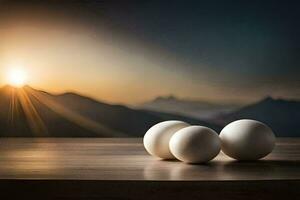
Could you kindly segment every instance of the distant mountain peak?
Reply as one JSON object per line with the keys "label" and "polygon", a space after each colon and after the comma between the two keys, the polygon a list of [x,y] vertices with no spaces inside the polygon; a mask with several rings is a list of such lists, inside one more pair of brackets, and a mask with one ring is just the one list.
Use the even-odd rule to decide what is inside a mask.
{"label": "distant mountain peak", "polygon": [[176,96],[171,94],[171,95],[165,97],[166,99],[173,100],[178,98]]}
{"label": "distant mountain peak", "polygon": [[263,98],[259,101],[254,104],[261,103],[269,103],[267,104],[275,102],[278,100],[271,96],[265,96],[267,97]]}
{"label": "distant mountain peak", "polygon": [[274,101],[275,99],[271,96],[267,96],[262,100],[265,101]]}
{"label": "distant mountain peak", "polygon": [[299,124],[297,120],[300,118],[300,100],[292,100],[286,99],[276,98],[268,96],[259,101],[244,107],[228,114],[222,115],[216,118],[216,121],[220,122],[220,124],[225,125],[232,121],[244,118],[253,119],[260,121],[270,126],[277,136],[287,137],[286,136],[292,137],[300,135],[294,130],[299,130]]}
{"label": "distant mountain peak", "polygon": [[164,96],[159,96],[154,99],[154,101],[167,100],[178,100],[178,99],[175,95],[171,94],[170,95]]}
{"label": "distant mountain peak", "polygon": [[15,90],[20,89],[25,89],[27,88],[30,89],[28,88],[33,89],[31,86],[27,85],[25,85],[21,87],[16,87],[12,85],[8,84],[5,85],[0,88],[2,90],[6,90],[17,89]]}
{"label": "distant mountain peak", "polygon": [[257,103],[256,104],[262,103],[266,104],[283,103],[299,103],[299,100],[285,99],[279,98],[275,98],[271,96],[267,96]]}
{"label": "distant mountain peak", "polygon": [[4,85],[4,86],[0,88],[0,91],[6,93],[6,94],[10,94],[10,92],[17,91],[21,89],[21,88],[16,87],[9,85]]}

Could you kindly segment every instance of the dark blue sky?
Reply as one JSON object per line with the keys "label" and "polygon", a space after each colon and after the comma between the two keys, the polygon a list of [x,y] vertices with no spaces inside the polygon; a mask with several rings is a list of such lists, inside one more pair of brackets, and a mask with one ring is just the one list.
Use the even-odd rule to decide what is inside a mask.
{"label": "dark blue sky", "polygon": [[294,1],[216,1],[151,1],[132,4],[121,4],[115,7],[109,7],[107,14],[112,22],[119,28],[126,31],[133,37],[156,44],[174,53],[186,62],[186,70],[200,69],[203,65],[216,71],[254,78],[276,79],[287,75],[289,79],[293,79],[299,84],[300,61],[298,56],[300,52],[300,3]]}

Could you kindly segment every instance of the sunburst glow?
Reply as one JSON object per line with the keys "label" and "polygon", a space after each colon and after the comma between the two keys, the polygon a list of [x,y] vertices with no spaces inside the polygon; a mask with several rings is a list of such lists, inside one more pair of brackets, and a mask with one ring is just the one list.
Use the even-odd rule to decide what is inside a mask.
{"label": "sunburst glow", "polygon": [[16,69],[11,69],[8,71],[7,78],[9,84],[15,87],[22,87],[26,84],[27,76],[24,70],[23,70],[19,68],[14,68]]}

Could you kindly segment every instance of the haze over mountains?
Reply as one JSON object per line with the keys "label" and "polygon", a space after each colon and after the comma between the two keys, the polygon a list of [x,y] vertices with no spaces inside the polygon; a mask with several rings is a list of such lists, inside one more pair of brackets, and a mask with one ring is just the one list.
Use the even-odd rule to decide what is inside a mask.
{"label": "haze over mountains", "polygon": [[227,124],[235,120],[242,119],[254,119],[265,123],[272,128],[276,135],[280,137],[300,137],[300,132],[297,130],[300,130],[300,102],[295,100],[275,99],[271,97],[267,97],[257,102],[250,105],[223,104],[225,105],[199,101],[194,101],[176,98],[175,96],[168,96],[166,97],[158,97],[151,101],[145,103],[140,106],[145,109],[161,111],[172,113],[178,113],[187,116],[205,120],[219,125],[223,127]]}
{"label": "haze over mountains", "polygon": [[[100,102],[88,97],[82,96],[75,93],[67,93],[56,95],[34,89],[28,86],[19,89],[8,86],[0,88],[0,137],[142,137],[149,127],[159,122],[166,120],[182,120],[191,124],[207,126],[219,132],[221,128],[232,121],[239,119],[254,119],[264,122],[272,128],[276,136],[285,137],[299,137],[300,123],[300,102],[291,100],[275,99],[268,97],[256,103],[239,108],[238,106],[229,107],[203,102],[181,100],[174,97],[158,98],[151,103],[145,104],[143,109],[134,109],[121,105],[112,105]],[[199,116],[211,116],[202,121]]]}
{"label": "haze over mountains", "polygon": [[224,125],[232,121],[239,119],[244,119],[246,118],[251,119],[255,119],[265,123],[270,126],[273,130],[276,136],[283,137],[300,137],[300,102],[295,100],[275,99],[271,97],[267,97],[258,102],[244,107],[234,112],[216,117],[214,121],[220,125]]}
{"label": "haze over mountains", "polygon": [[149,110],[164,111],[162,112],[174,113],[195,118],[200,119],[211,119],[218,115],[228,113],[241,107],[243,105],[233,104],[221,104],[204,101],[184,99],[180,99],[173,95],[168,96],[161,96],[149,101],[142,104],[138,107]]}
{"label": "haze over mountains", "polygon": [[172,114],[150,111],[133,109],[120,105],[112,105],[100,102],[90,98],[73,93],[67,93],[59,95],[55,95],[42,91],[36,90],[28,86],[19,89],[8,86],[6,86],[0,89],[0,136],[5,137],[99,137],[134,137],[143,136],[148,128],[157,123],[166,120],[183,120],[192,124],[198,124],[208,126],[219,132],[220,126],[193,118]]}

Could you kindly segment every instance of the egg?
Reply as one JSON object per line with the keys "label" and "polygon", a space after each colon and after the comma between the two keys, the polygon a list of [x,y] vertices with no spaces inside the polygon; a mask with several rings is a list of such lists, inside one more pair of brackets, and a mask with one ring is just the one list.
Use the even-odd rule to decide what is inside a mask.
{"label": "egg", "polygon": [[254,120],[247,119],[238,120],[233,122],[229,124],[223,128],[220,134],[221,144],[222,151],[228,156],[238,160],[257,160],[266,156],[271,153],[275,145],[275,137],[273,131],[268,126],[261,122]]}
{"label": "egg", "polygon": [[190,126],[189,124],[181,121],[171,120],[169,121],[165,121],[157,124],[153,126],[148,130],[144,136],[143,141],[144,146],[148,153],[156,157],[158,157],[164,159],[174,159],[174,157],[171,153],[169,149],[169,143],[170,139],[175,132],[183,128]]}
{"label": "egg", "polygon": [[213,130],[209,128],[202,126],[189,126],[178,131],[173,135],[170,141],[169,145],[171,153],[179,160],[188,163],[204,163],[209,161],[216,157],[220,151],[221,147],[221,143],[217,133]]}

